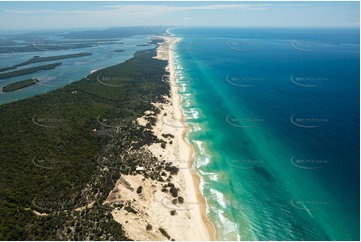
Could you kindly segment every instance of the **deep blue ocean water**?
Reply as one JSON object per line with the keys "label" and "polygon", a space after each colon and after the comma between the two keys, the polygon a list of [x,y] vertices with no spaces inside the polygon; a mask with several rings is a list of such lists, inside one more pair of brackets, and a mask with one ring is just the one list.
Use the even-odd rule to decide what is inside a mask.
{"label": "deep blue ocean water", "polygon": [[197,152],[194,168],[201,178],[201,190],[207,202],[207,213],[217,230],[218,239],[249,240],[360,240],[360,195],[359,118],[360,62],[359,29],[248,29],[222,28],[174,28],[169,31],[182,39],[177,45],[175,54],[179,91],[183,98],[183,109],[191,129],[187,136]]}

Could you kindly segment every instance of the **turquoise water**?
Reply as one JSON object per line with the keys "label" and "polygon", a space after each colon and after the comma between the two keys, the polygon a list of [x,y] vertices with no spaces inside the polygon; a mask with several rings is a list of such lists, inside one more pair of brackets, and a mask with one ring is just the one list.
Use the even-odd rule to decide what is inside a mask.
{"label": "turquoise water", "polygon": [[[91,53],[93,55],[81,57],[33,64],[22,67],[24,68],[52,63],[60,62],[63,64],[52,70],[40,71],[32,74],[0,80],[0,104],[8,103],[44,93],[61,87],[72,82],[83,78],[90,74],[92,70],[99,70],[125,61],[133,57],[136,51],[154,48],[154,46],[140,46],[148,43],[151,36],[134,36],[126,38],[114,40],[99,40],[97,45],[93,47],[69,50],[46,50],[46,46],[40,46],[44,51],[0,54],[0,68],[12,66],[28,60],[35,56],[39,56],[43,57],[72,54],[83,52]],[[38,79],[39,83],[23,89],[12,92],[4,93],[1,91],[3,86],[26,79]],[[121,44],[109,44],[115,41],[121,42]],[[113,52],[120,49],[125,52]]]}
{"label": "turquoise water", "polygon": [[207,202],[207,213],[216,228],[218,240],[360,240],[359,207],[359,146],[359,64],[359,29],[247,29],[175,28],[170,31],[182,40],[176,45],[175,60],[179,92],[183,98],[182,105],[191,130],[187,136],[195,148],[197,155],[194,168],[201,177],[201,190]]}

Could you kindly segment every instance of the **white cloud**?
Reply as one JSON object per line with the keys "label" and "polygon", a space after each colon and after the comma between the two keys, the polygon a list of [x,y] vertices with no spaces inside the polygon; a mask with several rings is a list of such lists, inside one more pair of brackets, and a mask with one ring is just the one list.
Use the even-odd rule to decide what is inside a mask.
{"label": "white cloud", "polygon": [[[27,9],[21,5],[14,7],[1,8],[0,13],[0,28],[9,28],[9,23],[14,27],[20,28],[25,23],[30,27],[38,28],[41,26],[46,26],[50,28],[53,26],[74,27],[104,27],[126,25],[130,26],[139,25],[172,25],[176,26],[184,24],[186,25],[213,26],[217,25],[238,26],[265,26],[274,25],[278,26],[289,25],[293,26],[334,25],[339,25],[356,22],[354,16],[359,17],[359,12],[346,5],[319,3],[314,2],[310,3],[266,2],[239,2],[225,3],[215,2],[211,3],[207,2],[199,3],[196,5],[188,3],[175,3],[158,2],[155,4],[147,4],[139,2],[127,3],[119,3],[99,2],[101,3],[88,8],[84,4],[83,8],[73,8],[70,4],[58,9],[52,8],[50,4],[48,8],[41,4],[42,9],[37,9],[35,5],[32,9]],[[307,18],[301,17],[307,14]],[[197,21],[194,20],[195,16]]]}
{"label": "white cloud", "polygon": [[148,16],[158,14],[168,14],[180,12],[185,11],[197,11],[201,10],[205,11],[218,10],[228,10],[251,11],[260,11],[272,9],[305,7],[307,8],[311,7],[322,6],[315,3],[310,4],[306,3],[299,4],[295,3],[247,3],[237,2],[239,3],[223,4],[216,4],[218,3],[200,5],[196,6],[184,6],[166,5],[163,3],[159,3],[159,5],[147,5],[135,3],[136,4],[120,4],[106,5],[100,6],[100,9],[96,10],[55,10],[51,9],[45,10],[31,10],[5,9],[2,11],[6,13],[21,14],[57,14],[80,15],[95,15],[122,14],[141,14],[144,16]]}
{"label": "white cloud", "polygon": [[102,8],[125,9],[131,10],[133,9],[137,9],[137,10],[141,9],[145,11],[149,11],[149,9],[167,12],[181,11],[190,10],[216,10],[231,9],[248,10],[257,9],[258,7],[262,7],[273,6],[270,4],[207,4],[209,5],[193,6],[181,6],[153,5],[108,5],[102,6]]}
{"label": "white cloud", "polygon": [[226,9],[245,10],[261,10],[268,9],[264,7],[273,6],[270,4],[216,4],[196,6],[178,6],[156,5],[142,5],[134,4],[132,5],[110,5],[100,6],[105,10],[41,10],[21,10],[9,9],[5,9],[2,11],[7,13],[22,14],[102,14],[118,12],[137,13],[147,13],[151,12],[156,13],[168,13],[184,11],[195,10],[222,10]]}

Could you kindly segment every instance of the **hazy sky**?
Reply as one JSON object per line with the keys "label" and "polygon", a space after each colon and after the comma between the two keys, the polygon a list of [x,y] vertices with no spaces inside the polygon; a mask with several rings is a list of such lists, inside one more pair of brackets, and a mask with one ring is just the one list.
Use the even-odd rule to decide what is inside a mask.
{"label": "hazy sky", "polygon": [[136,2],[131,2],[0,2],[0,29],[4,30],[27,29],[83,28],[97,28],[123,26],[163,25],[168,26],[224,26],[259,27],[263,26],[274,27],[287,27],[291,26],[302,27],[317,27],[322,26],[333,27],[352,27],[359,26],[360,11],[359,2]]}

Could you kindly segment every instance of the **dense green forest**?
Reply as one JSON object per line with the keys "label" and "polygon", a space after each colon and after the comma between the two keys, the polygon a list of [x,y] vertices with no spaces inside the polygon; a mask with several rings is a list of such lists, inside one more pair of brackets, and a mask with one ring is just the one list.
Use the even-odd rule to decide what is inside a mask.
{"label": "dense green forest", "polygon": [[155,49],[135,53],[133,58],[123,63],[98,71],[79,81],[42,95],[0,106],[0,142],[1,146],[0,161],[0,240],[128,240],[121,226],[112,219],[111,208],[102,204],[121,174],[136,174],[135,167],[140,164],[145,165],[158,165],[147,175],[152,179],[162,180],[161,174],[164,164],[158,162],[156,158],[142,149],[142,145],[160,141],[147,128],[138,125],[135,120],[147,110],[159,111],[152,106],[151,101],[164,101],[162,95],[169,95],[169,86],[160,80],[165,73],[166,61],[151,58],[157,53]]}
{"label": "dense green forest", "polygon": [[34,73],[41,70],[49,70],[54,69],[58,66],[62,64],[63,63],[51,63],[53,64],[49,64],[33,67],[31,67],[19,70],[9,72],[5,73],[0,73],[0,79],[4,79],[7,78],[20,76],[29,74]]}
{"label": "dense green forest", "polygon": [[40,62],[44,62],[58,60],[73,58],[83,57],[86,56],[93,55],[90,53],[75,53],[77,54],[60,55],[56,56],[42,57],[37,56],[25,62],[21,63],[15,66],[22,66],[26,65]]}
{"label": "dense green forest", "polygon": [[55,56],[43,57],[35,56],[29,60],[13,66],[9,67],[0,68],[0,72],[4,71],[9,70],[15,69],[20,66],[23,66],[35,63],[52,61],[57,60],[67,59],[72,58],[82,57],[92,55],[91,53],[77,53],[75,54],[61,55]]}

